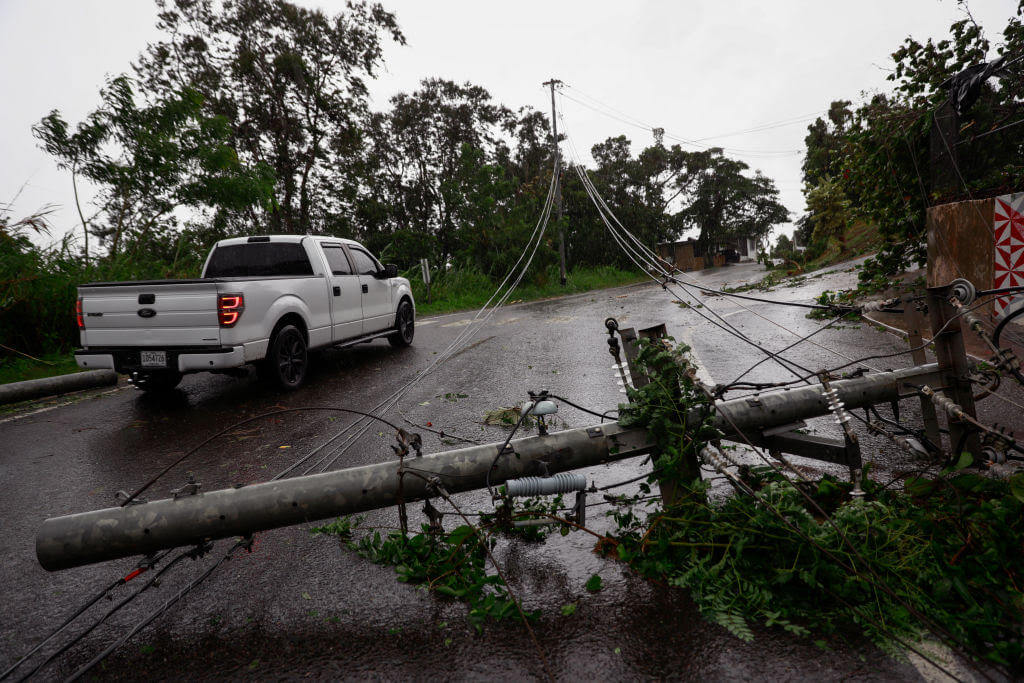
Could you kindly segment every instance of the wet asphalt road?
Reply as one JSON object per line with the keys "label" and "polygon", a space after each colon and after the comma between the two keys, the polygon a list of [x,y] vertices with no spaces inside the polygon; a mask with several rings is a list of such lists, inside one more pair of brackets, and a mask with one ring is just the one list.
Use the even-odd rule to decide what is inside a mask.
{"label": "wet asphalt road", "polygon": [[[478,635],[465,622],[465,608],[396,581],[393,570],[363,560],[330,538],[313,536],[305,526],[260,533],[255,553],[237,555],[161,618],[121,646],[94,674],[106,679],[280,678],[469,679],[531,679],[545,676],[540,656],[520,624],[491,625]],[[117,490],[133,490],[185,451],[226,426],[279,407],[335,405],[367,410],[407,382],[462,330],[472,313],[420,320],[413,347],[397,351],[382,342],[324,354],[307,387],[286,396],[264,388],[255,378],[190,375],[171,399],[156,400],[130,388],[99,392],[49,407],[0,416],[0,518],[3,522],[0,574],[0,671],[6,668],[105,584],[134,568],[131,559],[47,574],[35,561],[34,536],[44,518],[114,505]],[[633,680],[655,678],[729,680],[915,680],[922,676],[913,665],[890,660],[867,644],[834,642],[828,652],[772,629],[755,629],[756,639],[748,645],[703,620],[684,594],[640,580],[621,564],[594,555],[591,536],[576,533],[537,544],[502,540],[495,553],[527,609],[544,611],[536,629],[552,675],[559,679]],[[615,408],[619,398],[605,341],[604,318],[614,315],[623,326],[644,327],[665,321],[674,337],[693,346],[696,358],[715,382],[727,382],[762,356],[699,318],[655,285],[641,285],[505,308],[473,338],[470,345],[407,395],[391,415],[485,442],[503,439],[504,429],[482,425],[484,411],[524,401],[527,390],[547,389],[599,411]],[[163,498],[193,473],[205,491],[263,481],[313,453],[293,474],[366,464],[391,458],[390,437],[375,426],[344,451],[335,436],[350,419],[315,412],[263,419],[229,432],[161,480],[145,497]],[[212,556],[179,564],[160,584],[106,622],[38,675],[44,680],[65,677],[127,631],[228,549],[230,541],[221,541]],[[701,298],[742,331],[776,350],[795,338],[751,312],[763,314],[802,335],[816,328],[802,310]],[[868,325],[848,323],[813,339],[850,357],[900,350],[905,343]],[[806,301],[822,290],[851,284],[856,274],[838,271],[768,296]],[[745,264],[692,276],[716,287],[761,277],[760,267]],[[600,487],[641,473],[639,459],[585,470]],[[868,436],[863,449],[883,474],[905,464],[887,443]],[[841,356],[804,343],[790,357],[814,369],[847,362]],[[579,427],[596,419],[563,405],[558,426]],[[491,509],[483,493],[464,493],[455,499],[464,510]],[[394,508],[367,514],[364,525],[387,527],[398,523]],[[779,367],[764,362],[751,379],[789,379]],[[426,453],[455,447],[424,431]],[[590,595],[582,585],[594,573],[600,574],[606,588]],[[588,519],[599,530],[610,527],[596,507]],[[828,419],[812,423],[818,434],[836,434]],[[908,356],[880,362],[880,368],[907,366]],[[562,617],[560,606],[578,601],[576,615]],[[88,615],[99,615],[113,604],[104,600]],[[42,651],[51,652],[66,634]],[[413,524],[422,517],[413,505]]]}

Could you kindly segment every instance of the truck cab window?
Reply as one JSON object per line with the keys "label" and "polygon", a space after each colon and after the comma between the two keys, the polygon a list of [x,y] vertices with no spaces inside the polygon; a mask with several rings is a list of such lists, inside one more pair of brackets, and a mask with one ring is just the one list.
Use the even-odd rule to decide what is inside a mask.
{"label": "truck cab window", "polygon": [[323,244],[323,250],[329,266],[333,275],[349,275],[353,274],[352,268],[341,244]]}
{"label": "truck cab window", "polygon": [[374,275],[382,269],[376,259],[361,249],[349,246],[349,250],[354,260],[356,272],[363,275]]}
{"label": "truck cab window", "polygon": [[313,275],[312,266],[302,244],[293,242],[261,242],[219,246],[212,254],[205,274],[206,278],[231,277],[290,276],[296,277]]}

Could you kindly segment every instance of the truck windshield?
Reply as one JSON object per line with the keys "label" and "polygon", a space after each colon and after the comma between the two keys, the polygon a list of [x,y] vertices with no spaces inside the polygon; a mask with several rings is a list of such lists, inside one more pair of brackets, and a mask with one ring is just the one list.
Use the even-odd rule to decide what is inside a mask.
{"label": "truck windshield", "polygon": [[206,278],[229,277],[294,276],[313,275],[313,269],[303,246],[298,243],[262,242],[221,246],[216,248],[211,257],[205,273]]}

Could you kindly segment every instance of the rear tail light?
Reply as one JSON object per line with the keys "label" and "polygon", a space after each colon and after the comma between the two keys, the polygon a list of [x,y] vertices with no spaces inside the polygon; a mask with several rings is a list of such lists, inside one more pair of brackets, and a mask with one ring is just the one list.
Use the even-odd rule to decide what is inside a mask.
{"label": "rear tail light", "polygon": [[218,298],[218,319],[220,327],[232,327],[236,324],[244,310],[244,298],[242,294],[221,294]]}
{"label": "rear tail light", "polygon": [[79,329],[84,329],[83,307],[81,298],[76,299],[75,314],[76,312],[77,325]]}

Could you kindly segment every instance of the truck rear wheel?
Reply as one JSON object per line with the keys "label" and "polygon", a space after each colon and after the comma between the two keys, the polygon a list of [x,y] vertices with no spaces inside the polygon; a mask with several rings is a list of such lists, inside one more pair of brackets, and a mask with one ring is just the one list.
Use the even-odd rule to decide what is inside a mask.
{"label": "truck rear wheel", "polygon": [[294,325],[288,324],[277,330],[269,344],[267,356],[260,366],[261,374],[268,382],[280,389],[293,390],[301,386],[307,374],[309,363],[309,355],[305,338],[301,330]]}
{"label": "truck rear wheel", "polygon": [[155,371],[133,371],[130,376],[134,386],[143,391],[149,393],[157,393],[168,392],[172,390],[179,384],[183,377],[182,373],[172,370],[157,370]]}
{"label": "truck rear wheel", "polygon": [[407,299],[400,302],[396,315],[396,331],[387,337],[389,343],[394,347],[407,347],[411,345],[414,337],[414,311],[410,302]]}

